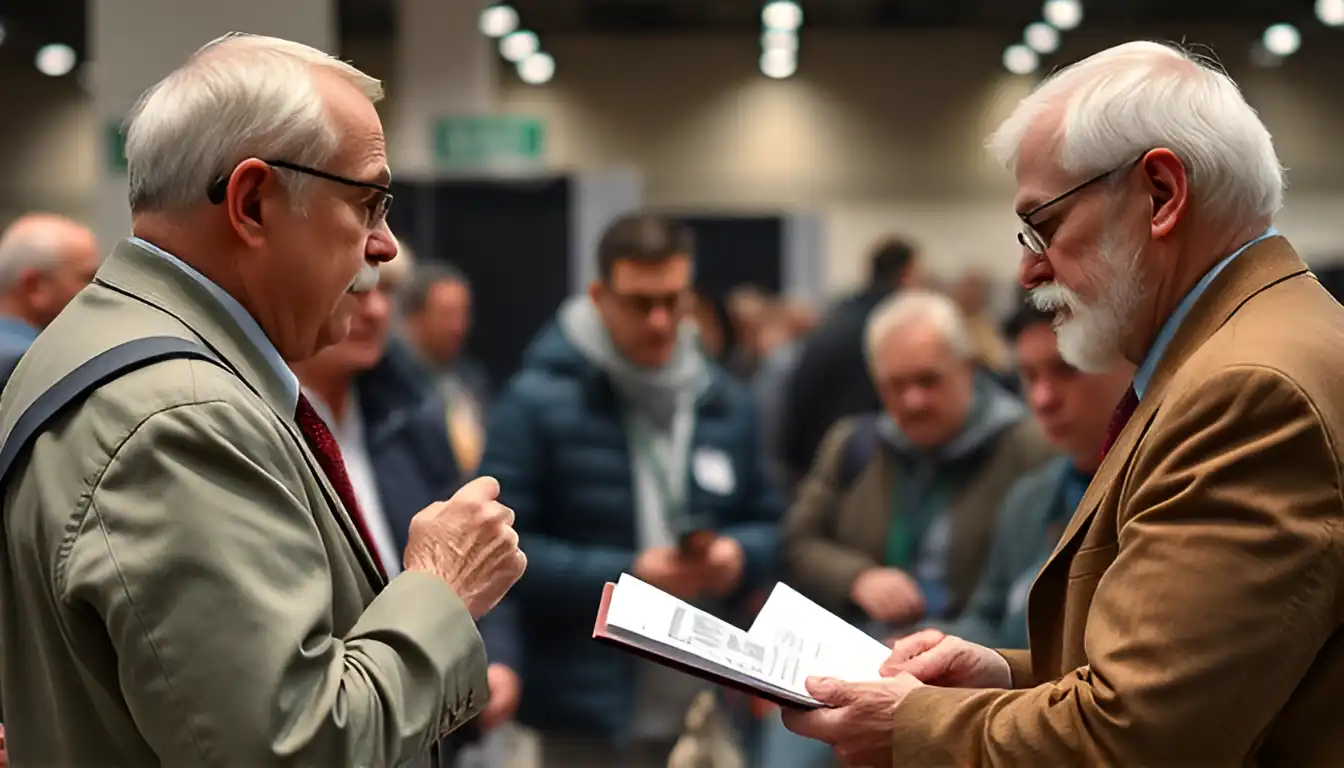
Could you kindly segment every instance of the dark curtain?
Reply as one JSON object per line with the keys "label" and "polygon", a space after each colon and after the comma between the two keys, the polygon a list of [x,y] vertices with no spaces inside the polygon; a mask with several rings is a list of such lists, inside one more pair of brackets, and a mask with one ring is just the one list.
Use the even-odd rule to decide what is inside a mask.
{"label": "dark curtain", "polygon": [[697,288],[706,295],[720,301],[729,290],[747,284],[752,284],[770,293],[779,293],[783,284],[783,257],[784,221],[779,216],[682,216],[678,219],[693,230],[696,241]]}
{"label": "dark curtain", "polygon": [[524,349],[569,293],[571,184],[564,177],[518,181],[496,180],[461,180],[400,184],[395,188],[396,201],[388,220],[397,235],[411,244],[420,260],[448,260],[460,267],[472,281],[474,296],[474,327],[465,353],[482,365],[497,388],[517,370]]}

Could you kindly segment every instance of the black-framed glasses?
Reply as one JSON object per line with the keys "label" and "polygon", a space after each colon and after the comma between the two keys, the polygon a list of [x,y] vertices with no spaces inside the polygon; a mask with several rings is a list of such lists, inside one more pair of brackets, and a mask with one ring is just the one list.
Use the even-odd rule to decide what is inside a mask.
{"label": "black-framed glasses", "polygon": [[1094,176],[1059,195],[1019,215],[1021,222],[1021,229],[1017,236],[1019,243],[1038,255],[1044,255],[1049,244],[1045,237],[1035,228],[1031,221],[1036,215],[1054,205],[1123,170],[1127,170],[1140,162],[1147,155],[1146,151],[1132,161],[1113,168]]}
{"label": "black-framed glasses", "polygon": [[692,294],[688,291],[681,291],[664,294],[631,294],[610,290],[610,294],[628,310],[638,315],[647,317],[656,309],[660,308],[674,315],[684,312],[690,307],[692,300]]}
{"label": "black-framed glasses", "polygon": [[[354,188],[372,190],[378,193],[368,203],[368,213],[367,226],[372,230],[383,224],[394,197],[389,187],[377,183],[353,179],[306,166],[281,160],[262,160],[269,166],[311,176]],[[225,175],[215,180],[207,189],[207,199],[214,205],[222,204],[226,197],[226,190],[229,177]]]}

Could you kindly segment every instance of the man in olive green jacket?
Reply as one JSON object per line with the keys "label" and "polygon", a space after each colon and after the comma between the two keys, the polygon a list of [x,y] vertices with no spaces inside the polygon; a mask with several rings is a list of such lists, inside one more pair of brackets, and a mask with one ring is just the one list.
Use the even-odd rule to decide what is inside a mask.
{"label": "man in olive green jacket", "polygon": [[473,620],[493,607],[525,567],[495,481],[483,478],[415,516],[404,556],[406,571],[387,583],[369,547],[340,453],[315,425],[289,366],[344,336],[357,295],[377,285],[378,267],[397,252],[386,222],[386,156],[374,106],[378,82],[311,48],[282,40],[242,36],[209,45],[145,96],[133,116],[127,141],[134,237],[115,249],[94,280],[38,338],[0,397],[0,435],[11,436],[19,415],[73,369],[123,342],[157,336],[184,338],[209,349],[220,362],[179,358],[150,364],[104,384],[47,424],[7,474],[0,500],[5,535],[0,550],[0,699],[10,759],[16,765],[393,766],[424,760],[437,739],[479,713],[488,701],[485,653]]}

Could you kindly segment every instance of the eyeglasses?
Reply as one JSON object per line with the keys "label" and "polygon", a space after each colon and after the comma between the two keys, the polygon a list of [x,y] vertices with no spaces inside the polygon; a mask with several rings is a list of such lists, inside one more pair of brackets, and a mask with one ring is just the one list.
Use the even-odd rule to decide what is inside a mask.
{"label": "eyeglasses", "polygon": [[[269,166],[318,178],[355,188],[371,190],[378,192],[366,203],[367,213],[366,223],[369,229],[375,229],[383,223],[394,198],[388,186],[372,182],[357,180],[305,166],[280,160],[262,160]],[[226,190],[229,177],[225,175],[220,177],[207,188],[207,199],[214,205],[222,204],[226,197]]]}
{"label": "eyeglasses", "polygon": [[1147,155],[1146,151],[1132,161],[1110,169],[1091,178],[1055,197],[1019,215],[1022,225],[1021,230],[1017,236],[1019,243],[1038,255],[1044,255],[1049,245],[1048,241],[1035,227],[1030,221],[1040,212],[1101,181],[1120,171],[1129,169],[1138,164]]}
{"label": "eyeglasses", "polygon": [[661,308],[673,315],[679,314],[689,308],[692,297],[689,292],[683,291],[666,294],[629,294],[610,290],[610,295],[630,311],[638,315],[645,316],[652,314],[655,309]]}

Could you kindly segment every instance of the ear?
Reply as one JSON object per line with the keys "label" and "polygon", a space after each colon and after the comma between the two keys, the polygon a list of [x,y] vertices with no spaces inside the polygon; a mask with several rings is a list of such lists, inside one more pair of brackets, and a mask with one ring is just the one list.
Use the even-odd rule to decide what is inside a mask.
{"label": "ear", "polygon": [[588,290],[589,299],[592,300],[594,304],[598,303],[602,293],[602,282],[599,280],[594,280],[589,283]]}
{"label": "ear", "polygon": [[225,200],[223,204],[226,208],[231,226],[241,239],[253,246],[260,245],[263,240],[264,202],[278,183],[271,168],[259,159],[251,158],[238,165],[232,173],[227,183]]}
{"label": "ear", "polygon": [[1146,193],[1152,201],[1153,210],[1150,223],[1152,238],[1157,239],[1169,235],[1185,216],[1189,202],[1189,185],[1185,167],[1179,158],[1168,149],[1160,148],[1148,153],[1141,161],[1142,178]]}
{"label": "ear", "polygon": [[14,285],[19,288],[24,295],[34,296],[42,292],[46,286],[45,275],[39,270],[33,267],[27,267],[21,270],[14,281]]}

